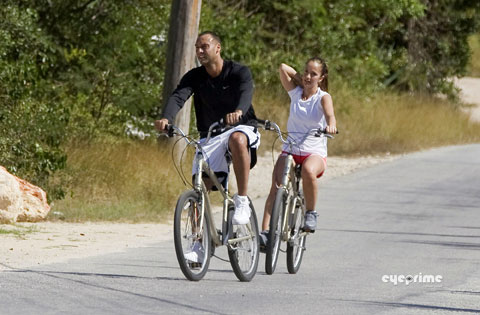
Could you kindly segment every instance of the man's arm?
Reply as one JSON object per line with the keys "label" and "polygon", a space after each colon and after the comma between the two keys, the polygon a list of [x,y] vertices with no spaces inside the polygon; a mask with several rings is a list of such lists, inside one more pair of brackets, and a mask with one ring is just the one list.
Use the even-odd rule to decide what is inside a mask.
{"label": "man's arm", "polygon": [[155,121],[155,126],[158,131],[163,131],[168,123],[173,123],[177,114],[181,109],[190,96],[193,94],[193,86],[194,76],[192,71],[188,71],[182,78],[179,83],[177,87],[169,98],[163,110],[160,120]]}
{"label": "man's arm", "polygon": [[248,67],[242,66],[237,72],[236,74],[239,80],[238,83],[238,101],[236,105],[236,110],[232,113],[227,114],[226,120],[227,124],[234,124],[239,122],[241,116],[246,113],[249,109],[252,103],[253,91],[253,81],[251,73]]}

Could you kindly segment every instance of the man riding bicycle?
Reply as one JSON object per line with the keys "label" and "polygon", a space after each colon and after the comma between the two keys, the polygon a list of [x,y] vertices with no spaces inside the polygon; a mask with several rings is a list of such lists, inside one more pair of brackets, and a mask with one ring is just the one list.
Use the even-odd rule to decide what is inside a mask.
{"label": "man riding bicycle", "polygon": [[[223,119],[226,124],[234,127],[220,134],[216,134],[203,148],[203,153],[211,168],[219,178],[222,177],[226,182],[228,171],[228,164],[225,157],[227,153],[231,155],[233,166],[237,181],[238,193],[234,196],[235,208],[233,219],[233,224],[248,224],[250,216],[250,211],[247,193],[249,170],[256,164],[256,150],[260,143],[260,135],[256,129],[257,122],[252,104],[253,82],[250,70],[245,66],[229,60],[221,59],[221,40],[215,33],[207,31],[199,34],[195,44],[196,54],[201,66],[188,71],[182,78],[179,84],[167,101],[160,120],[155,121],[156,130],[165,131],[166,126],[174,121],[175,117],[189,97],[193,94],[197,125],[198,130],[202,138],[206,137],[209,126],[213,123]],[[210,190],[213,185],[205,179],[206,186]]]}

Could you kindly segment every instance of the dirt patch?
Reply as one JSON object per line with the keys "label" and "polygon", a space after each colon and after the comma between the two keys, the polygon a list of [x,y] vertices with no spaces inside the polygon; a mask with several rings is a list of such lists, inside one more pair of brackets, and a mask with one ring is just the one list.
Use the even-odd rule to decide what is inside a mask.
{"label": "dirt patch", "polygon": [[461,89],[460,97],[464,103],[472,105],[464,109],[470,114],[471,121],[480,122],[480,78],[465,77],[460,79],[455,80],[455,85]]}
{"label": "dirt patch", "polygon": [[119,252],[129,248],[143,247],[164,240],[171,239],[172,231],[172,224],[130,224],[96,223],[67,223],[40,222],[36,223],[18,223],[14,225],[0,225],[1,236],[0,261],[0,271],[12,268],[22,268],[51,263],[63,262],[73,258],[81,258],[115,252]]}

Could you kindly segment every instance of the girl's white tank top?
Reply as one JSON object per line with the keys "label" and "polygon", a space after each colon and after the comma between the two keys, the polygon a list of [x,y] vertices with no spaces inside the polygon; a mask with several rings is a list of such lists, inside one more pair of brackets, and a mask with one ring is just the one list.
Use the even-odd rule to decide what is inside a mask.
{"label": "girl's white tank top", "polygon": [[289,134],[289,138],[294,140],[298,145],[293,146],[291,152],[288,145],[284,145],[282,150],[297,155],[302,155],[317,154],[323,157],[327,157],[327,137],[314,137],[313,135],[307,136],[307,133],[312,129],[320,128],[325,129],[327,125],[322,103],[322,97],[328,93],[318,88],[316,93],[306,100],[302,100],[302,95],[303,89],[298,86],[287,93],[291,99],[290,112],[287,124],[287,129]]}

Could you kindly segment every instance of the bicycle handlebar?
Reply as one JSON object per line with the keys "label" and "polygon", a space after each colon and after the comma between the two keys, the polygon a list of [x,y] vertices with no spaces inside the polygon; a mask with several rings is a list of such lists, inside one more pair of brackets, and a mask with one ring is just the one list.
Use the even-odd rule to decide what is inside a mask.
{"label": "bicycle handlebar", "polygon": [[[274,122],[267,120],[256,119],[258,120],[259,126],[257,127],[263,128],[266,130],[275,131],[278,135],[281,141],[286,144],[290,144],[291,142],[283,137],[284,134],[282,132],[278,125]],[[332,134],[327,133],[326,128],[324,129],[319,128],[315,129],[311,129],[308,133],[308,134],[312,134],[316,137],[321,137],[322,135],[329,138],[334,138]],[[340,133],[337,129],[336,134]]]}
{"label": "bicycle handlebar", "polygon": [[[290,140],[284,138],[284,134],[276,123],[272,121],[267,120],[257,119],[258,122],[257,127],[262,128],[266,130],[273,131],[277,133],[281,141],[286,144],[292,144]],[[204,145],[211,139],[212,134],[216,132],[222,132],[229,129],[234,126],[228,126],[224,124],[224,120],[220,119],[219,121],[215,122],[209,127]],[[193,140],[189,140],[189,137],[178,127],[172,124],[168,124],[165,129],[166,133],[160,134],[169,137],[173,137],[174,135],[178,135],[184,138],[188,142],[186,143],[197,142]],[[307,133],[319,137],[324,136],[329,138],[333,138],[333,135],[327,133],[326,129],[316,128],[317,129],[312,129]],[[337,129],[336,134],[340,133]]]}
{"label": "bicycle handlebar", "polygon": [[[197,143],[199,143],[185,134],[182,129],[172,124],[168,124],[165,129],[166,133],[161,133],[160,136],[164,135],[162,136],[172,137],[176,135],[183,137],[187,143],[187,144],[191,144],[192,142]],[[224,120],[220,119],[219,121],[215,122],[211,125],[210,126],[207,133],[206,139],[203,144],[206,144],[211,138],[212,134],[218,132],[222,132],[231,128],[232,128],[232,126],[228,126],[224,124]]]}

